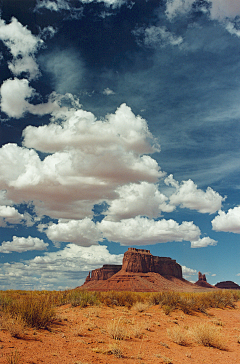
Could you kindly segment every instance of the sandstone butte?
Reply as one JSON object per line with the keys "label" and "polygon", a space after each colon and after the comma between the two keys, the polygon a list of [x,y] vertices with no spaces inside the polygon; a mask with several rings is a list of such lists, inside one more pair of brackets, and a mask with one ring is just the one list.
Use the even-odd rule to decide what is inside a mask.
{"label": "sandstone butte", "polygon": [[217,288],[222,289],[240,289],[240,286],[234,282],[232,281],[222,281],[224,282],[220,282],[215,285]]}
{"label": "sandstone butte", "polygon": [[202,272],[198,272],[198,280],[199,281],[195,282],[195,285],[197,285],[201,287],[210,288],[215,288],[217,287],[213,286],[207,282],[206,275],[201,273]]}
{"label": "sandstone butte", "polygon": [[206,282],[206,285],[200,285],[189,282],[182,277],[182,267],[174,260],[168,257],[160,257],[152,255],[149,250],[132,248],[128,248],[128,251],[124,253],[123,261],[123,265],[103,265],[103,267],[93,270],[87,277],[84,284],[79,289],[91,291],[110,291],[108,290],[121,291],[150,292],[155,292],[164,290],[181,291],[201,291],[216,288]]}

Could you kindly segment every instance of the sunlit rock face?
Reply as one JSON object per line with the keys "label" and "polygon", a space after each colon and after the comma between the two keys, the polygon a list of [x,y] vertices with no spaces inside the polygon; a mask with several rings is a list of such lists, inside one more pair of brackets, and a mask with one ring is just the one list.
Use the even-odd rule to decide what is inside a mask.
{"label": "sunlit rock face", "polygon": [[124,273],[124,272],[133,273],[157,273],[163,276],[171,276],[182,279],[182,269],[180,265],[174,260],[170,258],[153,256],[149,250],[130,248],[128,250],[124,255],[123,261],[123,265],[103,265],[103,267],[94,270],[88,275],[86,279],[85,284],[92,281],[106,280],[110,278],[114,275],[119,272]]}
{"label": "sunlit rock face", "polygon": [[173,276],[177,278],[182,278],[182,269],[180,265],[170,258],[154,256],[151,254],[149,250],[137,249],[133,248],[129,248],[127,252],[125,252],[123,260],[122,271],[136,273],[147,273],[149,272],[158,273],[163,276]]}

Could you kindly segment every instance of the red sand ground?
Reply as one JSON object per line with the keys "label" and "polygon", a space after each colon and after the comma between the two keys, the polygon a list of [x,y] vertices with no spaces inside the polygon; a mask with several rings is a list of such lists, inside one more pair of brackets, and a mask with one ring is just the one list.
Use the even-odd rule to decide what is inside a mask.
{"label": "red sand ground", "polygon": [[[73,308],[68,305],[58,308],[58,315],[59,321],[52,325],[51,331],[27,329],[22,339],[12,338],[8,331],[0,330],[0,363],[37,364],[37,363],[56,364],[146,364],[170,363],[179,364],[185,363],[190,364],[210,364],[214,363],[225,364],[240,364],[240,303],[237,303],[237,309],[209,309],[208,315],[204,314],[187,315],[180,311],[173,312],[169,315],[165,315],[162,309],[157,306],[153,306],[141,313],[133,309],[129,310],[125,307],[110,308],[105,306],[99,307]],[[186,331],[190,331],[195,325],[204,322],[211,324],[216,330],[220,329],[227,350],[205,347],[193,342],[186,346],[181,346],[173,342],[168,336],[167,329],[179,327]],[[110,337],[109,328],[113,322],[123,325],[129,336],[125,340],[117,341]],[[111,347],[117,344],[122,353],[122,357],[118,358],[111,354],[104,353]],[[19,361],[10,361],[10,357],[16,350],[19,354]],[[140,337],[134,337],[137,331]]]}

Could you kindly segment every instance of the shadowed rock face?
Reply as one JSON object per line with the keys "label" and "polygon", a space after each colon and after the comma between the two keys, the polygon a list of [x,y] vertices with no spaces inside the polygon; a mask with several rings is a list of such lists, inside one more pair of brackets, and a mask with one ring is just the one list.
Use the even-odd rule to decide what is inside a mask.
{"label": "shadowed rock face", "polygon": [[107,280],[122,269],[122,265],[104,265],[102,266],[104,267],[93,270],[90,274],[90,271],[89,274],[86,279],[85,283],[89,282],[90,281],[97,280],[95,281],[102,280]]}
{"label": "shadowed rock face", "polygon": [[157,273],[163,276],[170,276],[182,279],[182,269],[180,265],[170,258],[157,257],[152,255],[149,250],[130,248],[125,252],[123,260],[123,265],[103,265],[103,267],[94,270],[88,275],[84,284],[85,285],[89,282],[107,280],[119,272],[124,273],[147,273],[151,272],[153,273]]}
{"label": "shadowed rock face", "polygon": [[234,282],[232,281],[222,281],[224,282],[220,282],[215,285],[215,287],[222,289],[240,289],[240,286]]}

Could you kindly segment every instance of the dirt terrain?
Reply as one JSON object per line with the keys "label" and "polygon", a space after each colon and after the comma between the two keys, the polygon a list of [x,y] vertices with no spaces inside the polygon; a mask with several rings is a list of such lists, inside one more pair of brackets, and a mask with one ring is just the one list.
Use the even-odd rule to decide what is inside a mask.
{"label": "dirt terrain", "polygon": [[[54,364],[126,364],[146,364],[171,363],[178,364],[187,363],[192,364],[209,363],[234,364],[240,363],[240,303],[236,302],[236,309],[208,309],[207,314],[201,313],[190,315],[185,314],[181,311],[174,311],[169,314],[165,314],[163,309],[158,306],[151,306],[133,307],[129,309],[125,307],[119,307],[95,306],[83,308],[66,305],[62,306],[57,309],[58,318],[49,330],[37,330],[27,328],[20,338],[13,338],[7,330],[0,330],[0,363],[35,364],[39,363]],[[220,345],[221,349],[214,347],[207,347],[195,341],[193,331],[196,325],[207,323],[219,335]],[[180,341],[183,345],[178,345],[175,341]],[[180,332],[185,338],[181,341]],[[113,339],[115,335],[119,340]]]}

